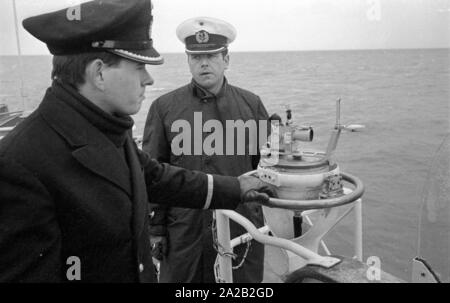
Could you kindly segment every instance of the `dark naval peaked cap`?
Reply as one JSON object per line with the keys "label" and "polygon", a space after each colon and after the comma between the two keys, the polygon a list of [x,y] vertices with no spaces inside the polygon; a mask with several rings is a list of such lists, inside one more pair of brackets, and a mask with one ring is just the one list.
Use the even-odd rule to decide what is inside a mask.
{"label": "dark naval peaked cap", "polygon": [[152,5],[150,0],[95,0],[72,7],[57,11],[28,18],[23,21],[24,28],[32,35],[46,44],[51,54],[56,55],[66,55],[104,50],[134,61],[154,65],[163,63],[163,58],[153,47],[153,42],[151,38],[151,30],[153,19],[152,12]]}
{"label": "dark naval peaked cap", "polygon": [[236,37],[236,30],[232,25],[219,19],[207,17],[196,17],[185,21],[178,26],[176,32],[178,38],[186,47],[186,53],[191,54],[212,54],[221,52],[226,49],[231,42],[233,42]]}

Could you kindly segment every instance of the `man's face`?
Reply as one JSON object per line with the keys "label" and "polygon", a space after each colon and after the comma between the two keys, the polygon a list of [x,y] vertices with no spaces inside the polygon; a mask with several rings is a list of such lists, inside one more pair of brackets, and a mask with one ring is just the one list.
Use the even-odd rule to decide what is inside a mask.
{"label": "man's face", "polygon": [[221,52],[216,54],[192,54],[188,55],[188,61],[191,73],[195,81],[202,87],[215,94],[221,89],[224,77],[224,73],[228,66],[229,62],[229,58],[228,53],[225,57]]}
{"label": "man's face", "polygon": [[153,84],[153,80],[147,71],[144,64],[125,59],[122,59],[118,65],[114,66],[109,66],[104,69],[103,74],[105,86],[104,93],[104,104],[110,113],[120,116],[137,114],[136,113],[140,110],[142,103],[145,98],[145,86]]}

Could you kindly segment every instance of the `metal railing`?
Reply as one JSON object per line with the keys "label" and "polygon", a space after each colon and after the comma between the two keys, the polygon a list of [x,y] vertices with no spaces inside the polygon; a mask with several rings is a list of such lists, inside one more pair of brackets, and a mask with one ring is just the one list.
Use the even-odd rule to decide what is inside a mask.
{"label": "metal railing", "polygon": [[[270,226],[266,225],[258,229],[246,218],[234,211],[228,210],[216,210],[215,213],[217,238],[219,250],[215,267],[216,281],[229,283],[233,282],[232,275],[232,263],[233,247],[254,239],[262,244],[280,248],[285,250],[289,265],[289,272],[296,270],[293,266],[316,265],[329,268],[339,263],[340,259],[329,256],[330,252],[323,240],[324,236],[336,226],[341,220],[352,212],[354,213],[354,256],[357,260],[362,261],[363,252],[362,243],[362,202],[361,197],[364,191],[363,183],[356,177],[342,173],[343,179],[354,185],[354,189],[344,188],[344,195],[338,198],[318,200],[297,201],[271,198],[267,206],[274,208],[281,208],[291,210],[302,210],[302,216],[311,227],[301,237],[287,239],[279,237],[274,233]],[[236,238],[230,239],[229,219],[230,219],[244,227],[248,232]],[[326,256],[318,255],[319,245],[323,246]],[[320,214],[315,223],[309,217],[314,214]],[[268,235],[270,232],[274,236]]]}

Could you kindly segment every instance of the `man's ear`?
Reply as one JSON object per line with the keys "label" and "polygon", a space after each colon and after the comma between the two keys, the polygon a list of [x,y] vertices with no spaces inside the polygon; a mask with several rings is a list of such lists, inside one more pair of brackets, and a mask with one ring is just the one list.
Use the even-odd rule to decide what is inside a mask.
{"label": "man's ear", "polygon": [[228,53],[225,57],[224,55],[224,59],[223,57],[225,64],[225,69],[228,69],[230,61],[230,58]]}
{"label": "man's ear", "polygon": [[90,84],[98,89],[102,91],[104,91],[105,87],[103,72],[106,65],[104,63],[101,59],[96,59],[92,61],[86,66],[85,75],[85,82]]}

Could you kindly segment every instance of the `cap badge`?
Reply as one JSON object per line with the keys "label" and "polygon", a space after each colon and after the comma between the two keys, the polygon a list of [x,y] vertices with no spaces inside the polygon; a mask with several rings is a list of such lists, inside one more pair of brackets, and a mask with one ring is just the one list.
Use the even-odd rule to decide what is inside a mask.
{"label": "cap badge", "polygon": [[202,30],[198,32],[197,32],[195,36],[196,36],[196,41],[199,43],[207,43],[209,40],[209,36],[208,32]]}

